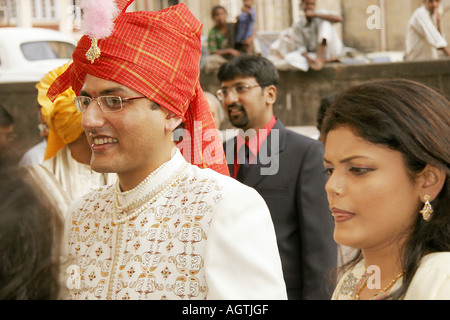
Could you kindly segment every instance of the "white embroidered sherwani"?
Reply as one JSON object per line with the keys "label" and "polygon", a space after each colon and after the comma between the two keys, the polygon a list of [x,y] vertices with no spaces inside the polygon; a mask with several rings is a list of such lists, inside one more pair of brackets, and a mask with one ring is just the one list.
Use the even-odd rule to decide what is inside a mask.
{"label": "white embroidered sherwani", "polygon": [[[154,175],[143,189],[139,186],[129,192],[116,194],[116,185],[101,188],[85,196],[72,207],[66,220],[66,238],[71,267],[67,281],[71,299],[287,299],[273,224],[266,204],[256,191],[232,179],[208,169],[201,169],[186,162],[178,150],[170,161]],[[116,214],[116,208],[122,209],[129,207],[131,212]]]}

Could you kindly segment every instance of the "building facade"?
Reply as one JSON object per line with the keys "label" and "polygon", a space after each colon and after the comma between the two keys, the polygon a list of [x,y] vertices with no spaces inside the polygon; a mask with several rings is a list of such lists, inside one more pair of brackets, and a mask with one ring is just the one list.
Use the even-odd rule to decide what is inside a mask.
{"label": "building facade", "polygon": [[[346,46],[358,49],[363,52],[386,51],[403,51],[404,47],[406,27],[411,14],[423,2],[420,0],[317,0],[317,6],[338,13],[344,17],[344,23],[336,26]],[[79,38],[81,20],[81,11],[79,5],[79,0],[0,0],[0,27],[12,26],[43,27],[55,29]],[[157,11],[177,3],[185,3],[199,20],[204,24],[203,35],[206,36],[213,23],[211,16],[211,9],[216,5],[222,5],[227,9],[229,21],[235,21],[242,5],[242,0],[135,0],[129,10]],[[301,0],[254,0],[254,6],[257,12],[257,32],[279,32],[290,27],[301,13],[300,6]],[[443,0],[442,7],[442,17],[443,29],[449,40],[450,30],[450,0]]]}

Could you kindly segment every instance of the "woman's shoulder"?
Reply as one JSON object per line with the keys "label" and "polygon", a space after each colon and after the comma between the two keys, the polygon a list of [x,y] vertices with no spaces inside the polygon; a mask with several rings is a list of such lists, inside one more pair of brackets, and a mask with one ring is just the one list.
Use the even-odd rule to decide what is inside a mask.
{"label": "woman's shoulder", "polygon": [[423,257],[417,270],[413,278],[406,294],[405,299],[422,300],[433,300],[450,299],[450,252],[440,252],[429,254]]}
{"label": "woman's shoulder", "polygon": [[446,272],[446,273],[450,274],[450,252],[435,252],[437,253],[432,253],[425,256],[421,260],[419,269],[425,268],[430,269],[442,269],[442,272]]}

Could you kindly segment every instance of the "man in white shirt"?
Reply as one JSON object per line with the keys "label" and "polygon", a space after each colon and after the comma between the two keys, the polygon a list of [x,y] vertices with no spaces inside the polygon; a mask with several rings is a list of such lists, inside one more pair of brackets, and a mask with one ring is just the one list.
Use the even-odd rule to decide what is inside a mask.
{"label": "man in white shirt", "polygon": [[344,47],[333,25],[335,23],[339,23],[343,22],[343,17],[324,10],[316,10],[316,0],[302,0],[300,5],[305,14],[300,16],[300,20],[293,26],[293,34],[297,43],[303,51],[303,55],[308,61],[311,69],[316,70],[322,70],[324,63],[336,61],[342,56]]}
{"label": "man in white shirt", "polygon": [[409,21],[406,36],[406,51],[405,60],[408,61],[430,60],[439,59],[439,50],[442,50],[446,56],[450,56],[450,51],[446,40],[441,29],[441,15],[438,8],[443,0],[423,0],[422,6],[415,10]]}

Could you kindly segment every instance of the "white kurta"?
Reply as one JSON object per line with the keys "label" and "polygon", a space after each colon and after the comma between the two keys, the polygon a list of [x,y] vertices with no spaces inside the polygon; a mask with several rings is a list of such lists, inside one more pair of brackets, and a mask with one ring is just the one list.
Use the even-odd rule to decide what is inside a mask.
{"label": "white kurta", "polygon": [[[422,258],[420,265],[411,282],[405,295],[404,300],[450,300],[450,252],[431,253]],[[353,269],[348,271],[341,279],[338,284],[332,298],[334,300],[351,300],[359,280],[365,272],[366,268],[363,260],[356,265]],[[402,282],[401,279],[393,285],[392,292],[400,287]]]}
{"label": "white kurta", "polygon": [[[301,15],[298,22],[293,25],[293,32],[297,45],[301,47],[303,52],[316,53],[319,44],[320,44],[325,40],[327,41],[327,45],[325,49],[324,56],[325,59],[334,59],[339,58],[342,56],[344,48],[343,44],[336,30],[331,22],[320,18],[313,18],[309,23],[305,15]],[[328,15],[333,13],[325,10],[315,10],[319,14]]]}
{"label": "white kurta", "polygon": [[22,157],[18,165],[20,166],[24,166],[36,164],[42,164],[44,160],[45,153],[47,145],[47,141],[43,139],[43,141],[37,144],[28,150]]}
{"label": "white kurta", "polygon": [[94,172],[90,165],[81,163],[75,160],[72,155],[69,146],[67,145],[60,149],[55,156],[43,162],[43,167],[53,174],[62,187],[66,192],[72,201],[101,186],[113,183],[117,179],[117,174],[107,174]]}
{"label": "white kurta", "polygon": [[69,148],[67,145],[60,149],[54,157],[46,160],[41,164],[36,164],[25,167],[32,176],[34,180],[46,190],[55,201],[62,215],[66,215],[68,208],[72,202],[84,195],[101,186],[113,183],[117,178],[117,174],[106,174],[94,172],[89,165],[83,164],[75,160],[72,156]]}
{"label": "white kurta", "polygon": [[[101,188],[87,195],[73,206],[66,221],[66,237],[71,265],[68,283],[71,299],[286,299],[286,293],[273,225],[268,208],[263,200],[256,191],[232,179],[208,169],[201,169],[186,162],[178,150],[170,161],[149,180],[149,184],[143,187],[139,186],[127,193],[117,193],[115,185]],[[115,214],[117,208],[129,207],[131,212]],[[126,217],[136,215],[131,220]]]}
{"label": "white kurta", "polygon": [[409,21],[406,36],[406,51],[405,60],[410,61],[438,59],[439,55],[438,49],[441,48],[447,47],[447,43],[444,37],[438,30],[436,26],[436,16],[431,16],[429,11],[423,5],[415,10]]}

